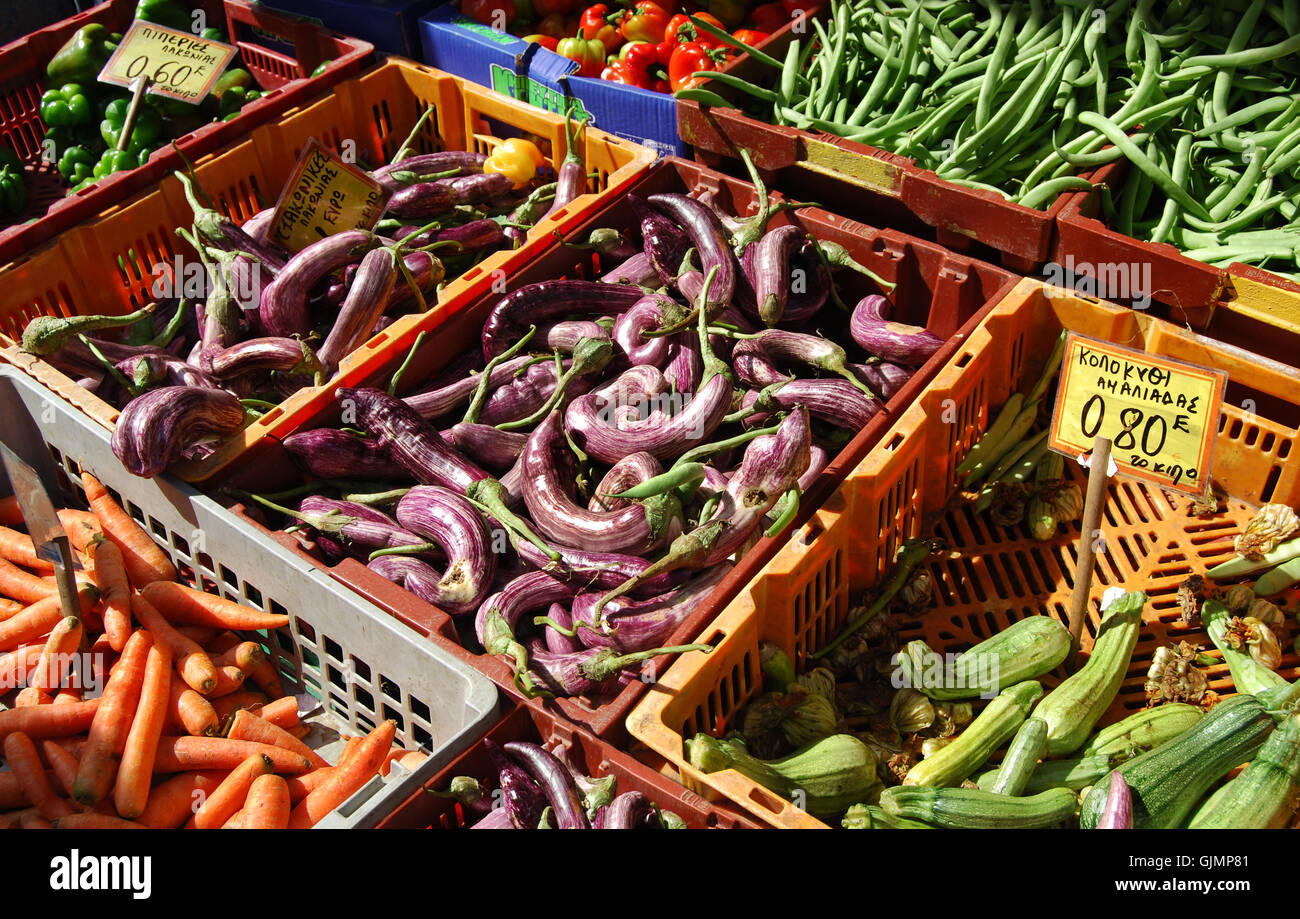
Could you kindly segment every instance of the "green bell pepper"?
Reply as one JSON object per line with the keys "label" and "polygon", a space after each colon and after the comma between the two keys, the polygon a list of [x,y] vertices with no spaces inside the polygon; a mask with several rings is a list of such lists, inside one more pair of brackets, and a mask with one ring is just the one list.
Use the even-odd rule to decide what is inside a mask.
{"label": "green bell pepper", "polygon": [[47,86],[61,86],[68,84],[92,85],[118,45],[103,24],[92,23],[81,28],[64,44],[47,65]]}
{"label": "green bell pepper", "polygon": [[93,175],[96,180],[104,178],[118,171],[132,170],[138,167],[141,161],[140,157],[129,149],[121,151],[110,149],[105,151],[93,168]]}
{"label": "green bell pepper", "polygon": [[[163,139],[163,124],[161,116],[152,108],[142,105],[126,149],[137,154],[147,149],[151,149]],[[130,99],[119,98],[110,102],[105,111],[104,118],[100,124],[100,135],[109,149],[116,148],[130,104]]]}
{"label": "green bell pepper", "polygon": [[15,171],[8,164],[0,168],[0,215],[9,216],[16,216],[22,213],[27,203],[27,191],[24,174],[21,169]]}
{"label": "green bell pepper", "polygon": [[218,27],[210,27],[203,29],[198,36],[204,40],[228,43],[228,38],[224,30]]}
{"label": "green bell pepper", "polygon": [[222,120],[227,121],[238,115],[243,106],[261,97],[262,93],[255,89],[249,89],[239,86],[230,88],[220,97],[218,111],[218,118]]}
{"label": "green bell pepper", "polygon": [[145,20],[180,31],[193,33],[194,19],[192,11],[185,5],[174,0],[139,0],[135,12],[135,18]]}
{"label": "green bell pepper", "polygon": [[42,121],[49,127],[85,125],[92,123],[95,114],[92,104],[80,85],[75,83],[68,83],[57,89],[47,90],[41,97],[39,110]]}
{"label": "green bell pepper", "polygon": [[63,150],[62,154],[58,161],[58,169],[63,178],[72,185],[76,185],[93,175],[93,171],[97,161],[96,155],[84,146],[70,146]]}
{"label": "green bell pepper", "polygon": [[328,59],[321,62],[312,72],[310,76],[313,77],[318,77],[325,73],[326,69],[333,63],[333,59]]}

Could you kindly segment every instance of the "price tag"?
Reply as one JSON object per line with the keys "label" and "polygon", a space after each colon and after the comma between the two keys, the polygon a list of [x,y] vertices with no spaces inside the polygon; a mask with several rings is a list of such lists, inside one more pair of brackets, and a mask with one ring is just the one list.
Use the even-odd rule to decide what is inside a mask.
{"label": "price tag", "polygon": [[294,253],[315,242],[338,232],[355,229],[372,229],[382,215],[392,193],[362,170],[345,162],[313,138],[304,150],[277,204],[268,237]]}
{"label": "price tag", "polygon": [[1188,494],[1202,495],[1210,476],[1212,454],[1227,374],[1071,334],[1067,340],[1048,446],[1072,458],[1091,450],[1098,434],[1112,440],[1112,458],[1121,473]]}
{"label": "price tag", "polygon": [[143,20],[135,20],[99,75],[98,81],[130,88],[138,77],[147,77],[150,81],[149,92],[195,104],[201,102],[207,95],[215,82],[237,52],[236,46],[200,38],[194,34],[168,28]]}

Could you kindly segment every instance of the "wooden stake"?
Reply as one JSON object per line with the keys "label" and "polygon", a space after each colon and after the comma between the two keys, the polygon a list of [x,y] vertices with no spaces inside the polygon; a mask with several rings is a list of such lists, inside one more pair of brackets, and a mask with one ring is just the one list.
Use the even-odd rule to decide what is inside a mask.
{"label": "wooden stake", "polygon": [[126,149],[138,118],[140,108],[145,94],[152,81],[149,77],[141,76],[136,80],[131,101],[124,119],[122,131],[115,149],[120,152]]}
{"label": "wooden stake", "polygon": [[1090,592],[1095,561],[1094,534],[1098,532],[1102,510],[1105,504],[1112,440],[1098,435],[1095,439],[1091,458],[1080,540],[1077,553],[1077,565],[1069,615],[1069,628],[1071,636],[1071,660],[1076,659],[1084,620],[1090,600]]}

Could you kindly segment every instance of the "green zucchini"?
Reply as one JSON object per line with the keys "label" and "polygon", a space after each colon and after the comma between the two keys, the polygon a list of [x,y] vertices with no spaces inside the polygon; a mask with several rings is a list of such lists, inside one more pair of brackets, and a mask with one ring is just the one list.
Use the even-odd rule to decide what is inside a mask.
{"label": "green zucchini", "polygon": [[1206,576],[1217,581],[1244,576],[1269,569],[1300,556],[1300,537],[1295,537],[1279,544],[1263,556],[1261,560],[1255,561],[1239,555],[1211,568],[1206,572]]}
{"label": "green zucchini", "polygon": [[1254,587],[1254,591],[1257,596],[1264,597],[1271,596],[1285,590],[1300,581],[1300,558],[1293,558],[1280,564],[1268,571],[1257,580]]}
{"label": "green zucchini", "polygon": [[931,825],[920,821],[912,820],[890,814],[880,807],[875,805],[867,805],[867,810],[870,815],[872,829],[933,829]]}
{"label": "green zucchini", "polygon": [[1173,739],[1194,725],[1205,714],[1199,707],[1184,703],[1171,702],[1137,712],[1098,731],[1079,752],[1080,757],[1098,754],[1122,755],[1125,759]]}
{"label": "green zucchini", "polygon": [[1070,822],[1078,806],[1077,795],[1068,789],[1054,788],[1028,797],[1015,797],[967,788],[922,788],[898,786],[884,789],[879,804],[885,812],[903,818],[921,821],[946,828],[1014,829],[1054,827]]}
{"label": "green zucchini", "polygon": [[733,769],[794,803],[813,816],[825,819],[837,819],[853,804],[866,802],[875,795],[880,783],[876,773],[876,760],[870,749],[859,739],[849,734],[835,734],[811,744],[788,756],[775,760],[762,760],[749,753],[738,738],[718,739],[705,734],[698,734],[686,743],[688,759],[692,766],[707,774],[725,769]]}
{"label": "green zucchini", "polygon": [[963,475],[971,471],[976,465],[987,461],[984,455],[1001,445],[1022,407],[1025,394],[1017,392],[1012,394],[1001,408],[998,415],[982,437],[972,447],[970,451],[957,467],[956,472]]}
{"label": "green zucchini", "polygon": [[1047,754],[1053,757],[1071,753],[1083,744],[1096,723],[1114,699],[1126,674],[1138,637],[1146,595],[1140,591],[1131,591],[1111,603],[1105,610],[1098,634],[1087,662],[1044,698],[1034,714],[1048,725]]}
{"label": "green zucchini", "polygon": [[[1050,760],[1040,763],[1028,779],[1021,793],[1025,795],[1032,795],[1051,788],[1068,788],[1078,792],[1110,774],[1117,762],[1116,758],[1106,754],[1094,754],[1085,757],[1074,759]],[[974,778],[980,790],[992,791],[1001,769],[995,768],[985,771]]]}
{"label": "green zucchini", "polygon": [[950,667],[945,666],[945,659],[921,640],[910,642],[896,660],[906,685],[916,689],[934,699],[947,701],[973,698],[994,693],[1026,680],[1031,680],[1050,672],[1064,660],[1069,651],[1070,637],[1068,629],[1054,616],[1034,615],[1018,620],[996,634],[975,645],[957,657]]}
{"label": "green zucchini", "polygon": [[1002,691],[957,738],[910,769],[904,779],[904,785],[941,786],[957,786],[984,763],[994,751],[1014,735],[1043,691],[1040,683],[1031,680],[1019,683]]}
{"label": "green zucchini", "polygon": [[1300,716],[1290,715],[1277,728],[1242,772],[1227,782],[1199,808],[1189,824],[1189,829],[1277,829],[1286,827],[1300,803]]}
{"label": "green zucchini", "polygon": [[1016,796],[1022,794],[1029,779],[1036,770],[1037,765],[1045,750],[1047,738],[1047,724],[1037,717],[1030,717],[1023,724],[1013,739],[1002,762],[997,779],[992,789],[992,793]]}
{"label": "green zucchini", "polygon": [[[1274,724],[1264,702],[1252,695],[1240,694],[1223,700],[1193,726],[1173,740],[1138,756],[1117,767],[1130,789],[1133,802],[1133,829],[1180,828],[1211,785],[1233,768],[1250,759],[1264,743]],[[1079,824],[1085,829],[1094,829],[1104,805],[1109,785],[1108,775],[1093,785],[1083,802]]]}
{"label": "green zucchini", "polygon": [[1218,600],[1208,599],[1202,603],[1201,619],[1212,642],[1222,654],[1237,692],[1252,694],[1288,685],[1285,678],[1256,661],[1246,649],[1234,649],[1225,642],[1228,622],[1232,617],[1226,606]]}

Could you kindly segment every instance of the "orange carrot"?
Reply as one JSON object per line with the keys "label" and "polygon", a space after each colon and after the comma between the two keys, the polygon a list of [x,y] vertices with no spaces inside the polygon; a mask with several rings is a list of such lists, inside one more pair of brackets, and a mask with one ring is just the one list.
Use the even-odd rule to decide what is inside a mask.
{"label": "orange carrot", "polygon": [[386,776],[390,773],[392,763],[397,762],[408,770],[413,772],[428,757],[421,751],[408,751],[395,747],[385,756],[385,760],[380,769],[380,774]]}
{"label": "orange carrot", "polygon": [[[218,667],[231,666],[237,668],[246,675],[257,664],[266,660],[266,656],[261,646],[255,642],[249,641],[242,641],[222,651],[213,657],[213,661]],[[213,653],[210,647],[209,654]]]}
{"label": "orange carrot", "polygon": [[53,829],[54,825],[37,810],[31,809],[24,812],[19,822],[20,829]]}
{"label": "orange carrot", "polygon": [[234,665],[218,666],[216,670],[217,677],[215,685],[205,694],[209,699],[215,699],[232,694],[241,690],[245,679],[245,673]]}
{"label": "orange carrot", "polygon": [[44,574],[53,573],[54,565],[49,561],[37,555],[30,535],[0,525],[0,557],[30,570]]}
{"label": "orange carrot", "polygon": [[284,728],[284,730],[293,736],[301,740],[305,738],[310,733],[311,729],[307,724],[301,723]]}
{"label": "orange carrot", "polygon": [[19,612],[25,608],[25,604],[8,598],[0,597],[0,622]]}
{"label": "orange carrot", "polygon": [[101,634],[91,643],[83,662],[89,662],[89,672],[79,671],[82,689],[102,690],[108,679],[112,668],[120,655],[110,644],[106,634]]}
{"label": "orange carrot", "polygon": [[167,720],[164,727],[170,734],[182,731],[193,736],[212,736],[218,733],[220,721],[213,706],[207,699],[190,688],[173,672],[173,678],[170,683],[167,716]]}
{"label": "orange carrot", "polygon": [[330,767],[323,769],[316,769],[301,775],[284,776],[290,791],[291,803],[296,804],[305,799],[307,795],[327,782],[333,775],[337,767]]}
{"label": "orange carrot", "polygon": [[7,764],[17,777],[28,798],[44,817],[52,820],[75,812],[67,801],[59,797],[50,784],[32,739],[26,734],[20,731],[9,734],[4,740],[3,750]]}
{"label": "orange carrot", "polygon": [[347,739],[336,763],[337,766],[346,766],[347,764],[359,750],[363,738],[354,736]]}
{"label": "orange carrot", "polygon": [[53,698],[50,694],[34,686],[27,686],[16,695],[13,705],[17,708],[52,704]]}
{"label": "orange carrot", "polygon": [[268,701],[266,696],[260,692],[248,691],[242,691],[229,695],[213,699],[211,703],[219,718],[223,720],[233,715],[237,710],[259,704],[264,704]]}
{"label": "orange carrot", "polygon": [[10,495],[0,499],[0,524],[12,527],[24,525],[24,520],[15,495]]}
{"label": "orange carrot", "polygon": [[387,752],[394,745],[397,723],[390,719],[383,722],[363,738],[355,753],[347,762],[336,767],[332,777],[295,806],[290,817],[290,828],[310,828],[349,798],[377,773]]}
{"label": "orange carrot", "polygon": [[62,619],[54,628],[49,635],[34,673],[29,681],[29,686],[49,695],[63,687],[68,671],[79,648],[83,637],[83,628],[81,620],[76,617],[69,616]]}
{"label": "orange carrot", "polygon": [[156,785],[150,790],[149,801],[143,813],[136,818],[138,822],[155,829],[178,829],[187,822],[221,783],[227,774],[223,771],[204,771],[182,772]]}
{"label": "orange carrot", "polygon": [[247,815],[245,809],[241,808],[226,821],[221,827],[221,829],[247,829],[246,822]]}
{"label": "orange carrot", "polygon": [[289,616],[265,613],[179,583],[158,581],[143,589],[143,593],[169,621],[176,625],[187,624],[239,630],[270,630],[289,626]]}
{"label": "orange carrot", "polygon": [[218,630],[206,627],[185,625],[177,627],[177,631],[199,644],[212,656],[225,648],[213,648],[212,643],[215,636],[219,634]]}
{"label": "orange carrot", "polygon": [[138,822],[100,813],[88,812],[86,813],[76,813],[58,819],[53,822],[55,829],[147,829],[144,825]]}
{"label": "orange carrot", "polygon": [[[242,639],[234,632],[229,630],[212,630],[213,634],[209,640],[202,643],[208,652],[215,656],[223,653],[241,643]],[[188,626],[185,628],[201,628],[194,626]]]}
{"label": "orange carrot", "polygon": [[149,651],[138,706],[129,731],[114,785],[114,805],[119,816],[129,819],[137,818],[146,806],[158,744],[165,718],[171,678],[171,658],[169,648],[156,641]]}
{"label": "orange carrot", "polygon": [[280,676],[270,658],[265,658],[245,672],[248,678],[272,699],[278,699],[286,695]]}
{"label": "orange carrot", "polygon": [[59,705],[74,704],[84,701],[83,693],[81,689],[76,687],[64,687],[58,691],[54,697],[52,704]]}
{"label": "orange carrot", "polygon": [[77,552],[85,556],[90,542],[98,536],[102,535],[102,528],[98,520],[92,512],[73,509],[61,509],[56,512],[60,522],[69,538],[70,545]]}
{"label": "orange carrot", "polygon": [[80,758],[80,766],[73,797],[82,804],[94,804],[105,799],[116,778],[120,761],[141,694],[149,651],[153,644],[152,637],[147,631],[137,629],[128,640],[121,657],[112,672],[101,698],[103,702],[90,727],[87,745]]}
{"label": "orange carrot", "polygon": [[294,696],[282,696],[251,712],[272,724],[286,729],[299,724],[298,701]]}
{"label": "orange carrot", "polygon": [[[18,614],[0,624],[0,651],[10,650],[49,633],[63,617],[63,610],[57,590],[53,594],[34,602]],[[79,591],[79,600],[83,614],[95,603],[94,589],[87,588]],[[0,567],[5,563],[0,559]]]}
{"label": "orange carrot", "polygon": [[119,506],[102,484],[91,474],[83,470],[81,476],[87,499],[106,536],[119,546],[131,584],[138,590],[155,581],[175,581],[177,571],[165,553],[129,514]]}
{"label": "orange carrot", "polygon": [[53,580],[31,574],[27,572],[5,559],[0,558],[0,594],[27,604],[33,604],[52,595],[57,599],[58,587]]}
{"label": "orange carrot", "polygon": [[121,551],[115,543],[105,537],[93,540],[88,549],[88,559],[92,567],[93,581],[100,588],[104,628],[113,649],[120,652],[131,632],[131,588]]}
{"label": "orange carrot", "polygon": [[233,769],[250,755],[260,753],[267,755],[275,763],[277,773],[296,774],[307,772],[312,768],[311,762],[300,754],[267,744],[216,737],[166,736],[160,740],[154,771],[158,773],[218,769]]}
{"label": "orange carrot", "polygon": [[26,684],[38,663],[44,649],[44,643],[31,643],[0,656],[0,694]]}
{"label": "orange carrot", "polygon": [[244,807],[245,815],[243,826],[248,829],[282,829],[287,828],[292,807],[289,786],[283,777],[272,774],[258,776],[250,786]]}
{"label": "orange carrot", "polygon": [[132,611],[140,624],[152,634],[155,642],[168,648],[169,654],[178,671],[190,687],[201,693],[208,693],[217,683],[217,671],[210,658],[197,643],[176,632],[175,628],[163,617],[153,605],[140,594],[133,594],[131,598]]}
{"label": "orange carrot", "polygon": [[60,745],[49,739],[41,741],[41,750],[52,771],[57,777],[66,795],[70,797],[79,767],[78,759]]}
{"label": "orange carrot", "polygon": [[237,740],[246,740],[269,744],[299,753],[309,759],[316,768],[328,767],[330,764],[304,743],[284,730],[245,710],[237,711],[227,737]]}
{"label": "orange carrot", "polygon": [[22,732],[33,738],[57,738],[80,733],[88,729],[100,704],[100,696],[80,703],[61,705],[45,705],[16,709],[0,710],[0,738],[17,731]]}
{"label": "orange carrot", "polygon": [[269,757],[253,753],[228,774],[219,787],[208,796],[203,804],[187,824],[187,828],[208,829],[220,828],[226,821],[244,806],[251,785],[258,776],[271,774],[275,765]]}

